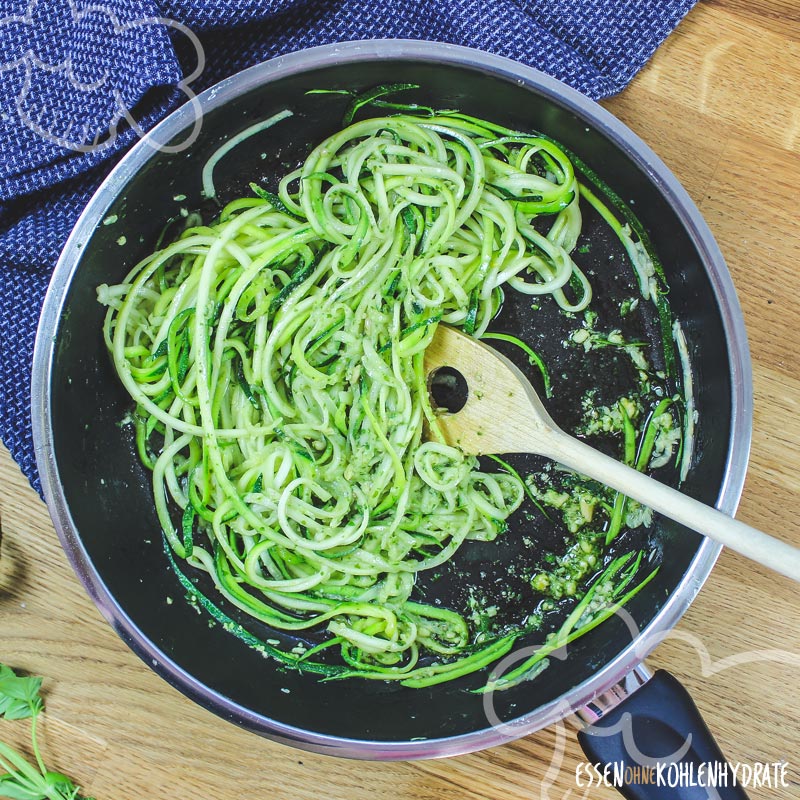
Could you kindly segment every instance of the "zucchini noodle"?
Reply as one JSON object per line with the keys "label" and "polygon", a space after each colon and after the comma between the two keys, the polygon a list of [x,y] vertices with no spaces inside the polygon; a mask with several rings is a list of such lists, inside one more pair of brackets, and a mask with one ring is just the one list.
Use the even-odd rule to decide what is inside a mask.
{"label": "zucchini noodle", "polygon": [[[477,460],[444,443],[428,398],[422,359],[439,323],[448,323],[480,337],[498,312],[505,286],[530,295],[550,295],[565,312],[582,311],[591,301],[591,285],[571,257],[581,230],[580,189],[570,158],[550,139],[512,132],[452,111],[423,117],[401,114],[357,121],[319,144],[299,167],[281,178],[276,195],[254,186],[256,196],[234,199],[210,224],[192,224],[176,240],[139,262],[120,285],[98,287],[98,298],[109,307],[103,332],[120,380],[136,404],[136,441],[141,458],[151,469],[157,514],[173,556],[206,573],[229,602],[272,628],[289,631],[326,630],[328,635],[312,654],[333,646],[342,655],[338,675],[401,680],[408,686],[428,685],[479,670],[509,652],[517,632],[479,644],[466,619],[456,612],[410,599],[417,574],[446,563],[466,540],[493,541],[522,500],[526,488],[516,471],[483,472]],[[244,132],[215,153],[202,173],[206,195],[214,196],[213,168],[237,141],[290,115],[286,111]]]}

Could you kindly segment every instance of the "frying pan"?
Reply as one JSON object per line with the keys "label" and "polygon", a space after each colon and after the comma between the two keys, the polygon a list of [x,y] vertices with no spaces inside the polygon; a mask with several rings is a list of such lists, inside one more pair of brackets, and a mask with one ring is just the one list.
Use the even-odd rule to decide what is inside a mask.
{"label": "frying pan", "polygon": [[[671,173],[646,145],[602,108],[557,81],[507,60],[460,47],[422,42],[380,41],[321,47],[278,58],[225,80],[167,118],[122,160],[89,203],[65,247],[46,298],[36,342],[32,394],[35,446],[45,497],[64,548],[91,597],[125,642],[155,671],[195,701],[239,725],[288,744],[334,755],[373,759],[411,759],[466,753],[535,731],[580,708],[600,726],[617,719],[606,700],[644,682],[620,707],[642,711],[652,732],[667,731],[650,755],[691,730],[695,737],[694,759],[719,750],[700,750],[701,722],[693,718],[676,721],[676,711],[694,714],[689,700],[666,674],[648,680],[640,663],[659,636],[678,621],[708,576],[721,547],[664,520],[625,534],[614,543],[616,553],[644,547],[662,564],[657,576],[627,606],[640,634],[616,617],[570,645],[568,657],[535,679],[493,696],[494,714],[507,725],[490,725],[482,696],[471,691],[487,678],[483,674],[415,691],[381,681],[320,682],[316,676],[286,669],[229,631],[238,624],[257,638],[293,643],[284,633],[269,631],[218,601],[231,624],[218,624],[185,600],[185,590],[167,560],[152,501],[149,477],[135,455],[130,429],[121,423],[131,405],[114,374],[100,334],[104,310],[96,301],[96,286],[119,281],[138,260],[152,250],[165,221],[188,208],[214,213],[201,197],[201,168],[211,153],[232,135],[286,107],[296,115],[262,136],[245,141],[217,167],[216,179],[222,200],[246,193],[249,181],[269,182],[339,126],[346,98],[305,94],[319,88],[361,89],[401,81],[420,85],[409,98],[439,108],[454,108],[516,128],[541,130],[574,152],[635,209],[667,271],[671,305],[688,338],[700,424],[692,463],[683,491],[733,514],[743,485],[749,446],[752,404],[749,357],[740,310],[722,257],[699,213]],[[568,430],[579,420],[579,397],[591,386],[611,397],[628,381],[624,364],[609,353],[571,355],[561,342],[575,325],[543,304],[534,315],[529,298],[513,299],[511,291],[495,329],[517,332],[551,361],[556,390],[549,407],[555,419]],[[499,613],[513,620],[531,609],[501,598],[500,587],[514,562],[534,565],[564,534],[548,522],[519,516],[496,543],[465,545],[455,571],[418,589],[459,608],[466,600],[457,587],[470,582],[498,600]],[[584,265],[598,289],[599,315],[636,291],[618,246],[591,215],[586,216]],[[658,341],[656,318],[646,310],[631,316],[626,333]],[[593,758],[625,756],[618,737],[583,737],[585,746],[612,749]],[[203,117],[199,136],[183,149],[156,146],[186,141],[199,107]],[[526,472],[543,464],[515,459]],[[658,477],[676,482],[668,470]]]}

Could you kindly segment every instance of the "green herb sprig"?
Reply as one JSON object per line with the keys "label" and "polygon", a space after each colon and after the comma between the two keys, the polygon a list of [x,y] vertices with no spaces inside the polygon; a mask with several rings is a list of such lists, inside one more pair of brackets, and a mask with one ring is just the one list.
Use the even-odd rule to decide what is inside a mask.
{"label": "green herb sprig", "polygon": [[42,677],[20,677],[9,667],[0,663],[0,716],[8,720],[31,719],[31,738],[35,764],[31,763],[9,745],[0,741],[0,768],[4,771],[0,776],[0,797],[16,800],[94,800],[80,794],[80,789],[67,775],[47,768],[43,761],[37,739],[36,727],[38,718],[44,707],[40,694]]}

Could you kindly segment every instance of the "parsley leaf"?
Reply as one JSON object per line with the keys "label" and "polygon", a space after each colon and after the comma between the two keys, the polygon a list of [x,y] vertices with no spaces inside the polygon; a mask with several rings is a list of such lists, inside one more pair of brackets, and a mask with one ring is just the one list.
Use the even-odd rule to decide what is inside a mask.
{"label": "parsley leaf", "polygon": [[19,677],[7,666],[0,664],[0,717],[11,720],[27,718],[34,716],[42,709],[42,701],[39,694],[42,681],[42,677]]}
{"label": "parsley leaf", "polygon": [[43,702],[39,694],[42,681],[41,677],[24,677],[16,675],[8,666],[0,664],[0,717],[10,720],[30,718],[32,748],[36,763],[31,765],[23,756],[8,745],[0,741],[0,769],[6,769],[5,773],[0,774],[0,798],[11,800],[93,800],[79,794],[80,788],[65,774],[47,769],[43,763],[36,735],[36,721],[43,708]]}

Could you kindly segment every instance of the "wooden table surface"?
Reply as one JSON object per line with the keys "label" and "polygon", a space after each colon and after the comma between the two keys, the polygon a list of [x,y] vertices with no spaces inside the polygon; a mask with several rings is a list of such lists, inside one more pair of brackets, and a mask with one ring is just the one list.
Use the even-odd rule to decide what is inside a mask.
{"label": "wooden table surface", "polygon": [[[481,798],[524,799],[582,797],[575,785],[575,766],[582,758],[571,721],[483,753],[429,762],[364,764],[303,753],[243,732],[193,704],[150,671],[114,634],[90,601],[66,561],[44,506],[3,449],[0,453],[0,509],[2,524],[0,571],[0,661],[46,677],[45,752],[54,765],[74,776],[98,800],[271,797],[282,799]],[[744,310],[753,358],[755,399],[752,458],[738,517],[800,545],[799,505],[800,495],[800,334],[800,3],[796,0],[702,0],[624,93],[604,104],[652,146],[677,175],[704,214],[727,260]],[[651,666],[668,668],[690,689],[731,761],[789,761],[790,788],[752,790],[751,797],[785,799],[800,797],[800,609],[797,586],[726,551],[689,612],[650,658]],[[7,741],[26,742],[26,725],[2,722],[0,736]],[[617,797],[610,789],[592,789],[591,798]]]}

